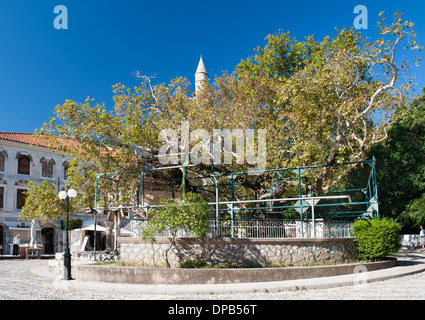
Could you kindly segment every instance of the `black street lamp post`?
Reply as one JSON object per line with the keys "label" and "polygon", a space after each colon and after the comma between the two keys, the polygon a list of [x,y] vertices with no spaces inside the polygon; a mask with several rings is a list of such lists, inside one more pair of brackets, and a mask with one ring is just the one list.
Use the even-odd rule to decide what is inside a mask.
{"label": "black street lamp post", "polygon": [[70,189],[68,190],[59,192],[59,198],[66,201],[66,236],[65,240],[64,261],[64,276],[63,280],[73,280],[72,276],[71,275],[71,256],[69,246],[69,198],[73,198],[76,197],[77,193],[74,189]]}

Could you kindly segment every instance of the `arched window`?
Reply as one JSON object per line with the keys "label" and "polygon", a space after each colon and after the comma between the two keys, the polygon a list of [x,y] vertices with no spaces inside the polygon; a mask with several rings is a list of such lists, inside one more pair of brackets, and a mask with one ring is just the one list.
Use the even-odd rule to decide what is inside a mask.
{"label": "arched window", "polygon": [[[0,187],[0,208],[1,210],[4,206],[4,187]],[[0,239],[1,241],[2,234],[0,234]]]}
{"label": "arched window", "polygon": [[18,160],[18,173],[21,174],[25,174],[29,175],[30,173],[30,157],[26,155],[19,155]]}
{"label": "arched window", "polygon": [[0,171],[4,172],[5,170],[6,154],[4,151],[0,151]]}
{"label": "arched window", "polygon": [[66,160],[63,164],[64,173],[63,178],[64,180],[68,180],[68,170],[70,167],[68,160],[67,162]]}
{"label": "arched window", "polygon": [[27,196],[27,190],[25,189],[17,189],[17,197],[16,208],[18,209],[22,209],[25,204],[25,203]]}
{"label": "arched window", "polygon": [[42,177],[49,178],[53,178],[53,167],[55,163],[53,159],[49,159],[43,158],[41,159],[42,167]]}

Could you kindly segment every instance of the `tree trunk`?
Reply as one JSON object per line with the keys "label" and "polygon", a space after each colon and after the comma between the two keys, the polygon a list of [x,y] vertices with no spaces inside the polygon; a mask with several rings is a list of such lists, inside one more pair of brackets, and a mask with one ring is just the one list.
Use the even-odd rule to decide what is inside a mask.
{"label": "tree trunk", "polygon": [[165,259],[167,267],[167,268],[171,268],[171,266],[168,259],[168,254],[170,250],[175,243],[175,240],[177,232],[178,231],[174,232],[171,242],[170,246],[165,251]]}

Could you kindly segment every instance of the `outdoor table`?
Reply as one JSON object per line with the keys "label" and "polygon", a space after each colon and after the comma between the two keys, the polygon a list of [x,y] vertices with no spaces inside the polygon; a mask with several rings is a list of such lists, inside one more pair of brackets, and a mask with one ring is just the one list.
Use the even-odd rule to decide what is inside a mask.
{"label": "outdoor table", "polygon": [[37,252],[37,258],[40,259],[41,257],[41,250],[43,249],[39,248],[25,248],[25,255],[26,259],[29,259],[29,253],[32,252]]}

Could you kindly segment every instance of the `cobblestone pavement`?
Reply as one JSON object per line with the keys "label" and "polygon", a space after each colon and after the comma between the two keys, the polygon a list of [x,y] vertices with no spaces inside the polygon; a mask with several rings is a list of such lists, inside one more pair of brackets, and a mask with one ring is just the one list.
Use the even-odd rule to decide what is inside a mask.
{"label": "cobblestone pavement", "polygon": [[[145,295],[129,294],[115,294],[111,292],[97,292],[81,290],[74,290],[68,286],[68,282],[61,280],[63,276],[62,269],[58,268],[48,268],[48,262],[44,260],[0,260],[0,300],[93,300],[140,299],[151,299],[155,297]],[[41,268],[48,271],[41,276],[32,272],[31,270]]]}
{"label": "cobblestone pavement", "polygon": [[298,300],[313,300],[317,299],[324,300],[408,300],[425,299],[425,290],[423,289],[425,284],[425,271],[418,274],[366,284],[353,285],[342,287],[303,290],[302,288],[283,292],[267,293],[236,294],[230,295],[220,295],[211,297],[208,299],[252,299],[261,300],[265,299],[270,300],[278,299],[281,300],[285,299]]}
{"label": "cobblestone pavement", "polygon": [[[142,293],[138,293],[133,284],[132,290],[116,292],[104,289],[103,285],[99,285],[96,290],[84,288],[84,282],[77,286],[70,286],[69,282],[61,280],[62,276],[62,268],[48,268],[48,262],[44,260],[0,260],[0,300],[17,300],[21,299],[32,300],[89,300],[140,299],[144,300],[153,299],[188,299],[237,300],[254,299],[258,300],[289,299],[299,300],[318,299],[326,299],[339,300],[348,299],[352,300],[363,299],[401,299],[405,300],[418,299],[425,299],[425,271],[414,274],[382,281],[339,287],[315,289],[294,288],[277,292],[265,292],[230,294],[204,295],[162,295]],[[44,272],[33,272],[38,269]],[[138,288],[144,288],[141,284]]]}

